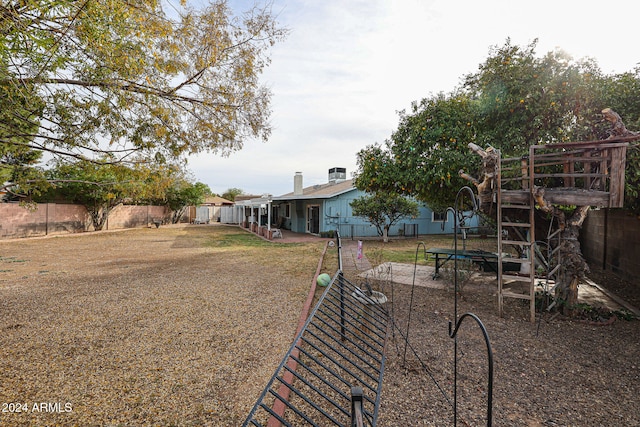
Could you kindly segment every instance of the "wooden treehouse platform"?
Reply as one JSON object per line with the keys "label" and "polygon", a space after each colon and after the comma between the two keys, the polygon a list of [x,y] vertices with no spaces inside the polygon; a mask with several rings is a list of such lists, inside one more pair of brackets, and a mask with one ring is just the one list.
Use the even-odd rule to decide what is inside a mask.
{"label": "wooden treehouse platform", "polygon": [[624,196],[626,152],[629,142],[640,138],[636,137],[583,142],[537,145],[531,146],[528,155],[516,158],[498,158],[495,199],[497,205],[498,245],[498,253],[509,253],[512,249],[520,256],[516,259],[508,259],[521,264],[521,271],[516,275],[504,273],[502,263],[498,262],[498,305],[501,316],[503,312],[503,302],[506,297],[530,300],[530,321],[535,322],[535,289],[542,284],[554,283],[562,264],[553,248],[558,246],[559,240],[563,238],[559,229],[550,229],[547,236],[535,236],[535,207],[547,204],[617,208],[623,206]]}
{"label": "wooden treehouse platform", "polygon": [[624,202],[624,192],[626,153],[629,142],[612,142],[611,140],[538,145],[531,146],[529,156],[500,159],[499,177],[501,181],[501,200],[506,203],[528,203],[532,190],[537,187],[545,188],[545,198],[553,204],[601,207],[622,207]]}

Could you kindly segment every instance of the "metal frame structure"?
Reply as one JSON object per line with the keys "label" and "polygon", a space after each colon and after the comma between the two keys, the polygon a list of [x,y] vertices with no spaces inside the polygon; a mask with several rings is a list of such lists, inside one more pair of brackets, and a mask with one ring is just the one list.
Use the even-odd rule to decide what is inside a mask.
{"label": "metal frame structure", "polygon": [[246,419],[243,426],[298,426],[302,425],[319,426],[375,426],[378,414],[384,367],[388,314],[384,306],[366,290],[362,290],[344,277],[342,270],[340,239],[338,235],[339,269],[326,289]]}

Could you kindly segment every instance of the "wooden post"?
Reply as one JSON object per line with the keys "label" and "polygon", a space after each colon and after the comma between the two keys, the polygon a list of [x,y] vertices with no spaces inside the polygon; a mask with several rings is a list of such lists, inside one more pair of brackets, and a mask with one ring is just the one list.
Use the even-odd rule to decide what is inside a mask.
{"label": "wooden post", "polygon": [[[575,167],[573,159],[573,154],[569,154],[565,156],[566,159],[563,164],[563,170],[565,174],[573,174],[575,170]],[[564,187],[575,187],[575,179],[572,175],[571,177],[565,177],[564,182]]]}
{"label": "wooden post", "polygon": [[624,203],[625,181],[626,146],[616,148],[612,148],[609,150],[611,153],[611,172],[609,186],[609,191],[610,195],[609,206],[613,208],[623,207]]}
{"label": "wooden post", "polygon": [[521,159],[521,171],[522,177],[521,184],[521,188],[525,190],[529,188],[529,180],[528,167],[528,163],[526,159]]}

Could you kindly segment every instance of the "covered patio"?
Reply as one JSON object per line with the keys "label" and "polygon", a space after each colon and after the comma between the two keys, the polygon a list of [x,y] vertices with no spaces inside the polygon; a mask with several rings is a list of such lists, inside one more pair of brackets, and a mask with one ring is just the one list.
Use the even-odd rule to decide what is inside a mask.
{"label": "covered patio", "polygon": [[273,206],[273,197],[269,194],[265,194],[260,197],[246,200],[237,201],[235,206],[240,212],[239,219],[241,217],[240,226],[256,234],[269,240],[280,239],[284,240],[285,234],[290,237],[301,233],[293,233],[287,230],[284,230],[274,225],[275,216]]}

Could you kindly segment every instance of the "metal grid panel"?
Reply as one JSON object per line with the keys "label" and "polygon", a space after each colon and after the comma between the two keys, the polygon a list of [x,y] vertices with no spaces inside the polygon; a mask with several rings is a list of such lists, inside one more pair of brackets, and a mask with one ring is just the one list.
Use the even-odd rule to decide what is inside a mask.
{"label": "metal grid panel", "polygon": [[[321,297],[313,311],[245,421],[244,426],[298,426],[302,425],[323,426],[347,426],[356,425],[352,415],[362,409],[362,425],[375,426],[378,413],[385,357],[384,352],[387,330],[388,313],[380,302],[344,278],[339,269]],[[358,390],[354,404],[352,390]],[[359,394],[362,389],[362,404]]]}

